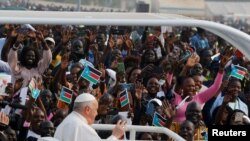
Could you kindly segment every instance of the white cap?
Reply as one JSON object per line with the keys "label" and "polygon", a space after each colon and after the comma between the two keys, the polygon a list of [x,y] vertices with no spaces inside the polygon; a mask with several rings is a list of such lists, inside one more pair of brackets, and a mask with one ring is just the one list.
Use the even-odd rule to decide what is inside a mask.
{"label": "white cap", "polygon": [[160,106],[162,106],[162,101],[156,98],[152,99],[149,101],[150,102],[148,103],[155,102]]}
{"label": "white cap", "polygon": [[48,41],[52,42],[55,46],[55,40],[54,39],[50,37],[47,37],[43,40]]}
{"label": "white cap", "polygon": [[114,87],[116,83],[116,72],[114,70],[110,69],[106,69],[108,76],[111,78],[109,82],[110,87]]}
{"label": "white cap", "polygon": [[76,98],[74,102],[76,103],[77,102],[84,102],[93,101],[97,99],[92,95],[88,93],[83,93],[78,96]]}
{"label": "white cap", "polygon": [[190,29],[192,29],[192,31],[196,31],[197,33],[197,29],[198,28],[194,27]]}
{"label": "white cap", "polygon": [[60,141],[58,139],[51,137],[43,137],[41,138],[40,138],[36,141]]}

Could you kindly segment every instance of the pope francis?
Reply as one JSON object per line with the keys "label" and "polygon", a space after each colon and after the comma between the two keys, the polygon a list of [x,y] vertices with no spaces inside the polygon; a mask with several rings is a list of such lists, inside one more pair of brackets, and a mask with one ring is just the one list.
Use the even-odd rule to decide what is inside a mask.
{"label": "pope francis", "polygon": [[[54,137],[59,140],[62,141],[100,141],[101,139],[96,132],[91,126],[94,122],[96,115],[97,115],[98,103],[96,99],[93,95],[86,93],[82,93],[84,94],[81,94],[75,99],[73,108],[73,112],[69,114],[57,128]],[[113,131],[111,136],[107,139],[110,140],[117,140],[124,135],[125,130],[127,129],[126,126],[126,122],[120,120],[116,125]]]}

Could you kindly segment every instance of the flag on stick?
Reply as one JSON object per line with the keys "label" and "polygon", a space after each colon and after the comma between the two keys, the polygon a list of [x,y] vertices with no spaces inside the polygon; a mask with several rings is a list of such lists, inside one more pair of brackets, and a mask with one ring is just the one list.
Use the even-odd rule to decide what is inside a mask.
{"label": "flag on stick", "polygon": [[73,92],[73,91],[65,87],[63,87],[61,91],[60,98],[60,100],[66,103],[70,104],[72,100]]}
{"label": "flag on stick", "polygon": [[232,69],[230,76],[234,77],[238,79],[243,80],[247,73],[247,69],[243,67],[239,66],[233,66]]}
{"label": "flag on stick", "polygon": [[98,83],[99,79],[100,81],[101,72],[98,70],[87,65],[86,65],[81,75],[81,77],[82,77],[87,80],[93,83],[94,84]]}
{"label": "flag on stick", "polygon": [[128,103],[129,105],[129,98],[128,93],[126,88],[125,90],[120,93],[120,101],[121,107],[123,107],[127,105]]}
{"label": "flag on stick", "polygon": [[155,112],[154,115],[153,119],[153,123],[152,123],[154,126],[163,127],[166,125],[166,119],[162,117],[159,113]]}
{"label": "flag on stick", "polygon": [[36,100],[40,94],[40,90],[36,87],[39,87],[37,86],[37,82],[35,78],[32,78],[28,86],[31,93],[32,98],[34,98]]}

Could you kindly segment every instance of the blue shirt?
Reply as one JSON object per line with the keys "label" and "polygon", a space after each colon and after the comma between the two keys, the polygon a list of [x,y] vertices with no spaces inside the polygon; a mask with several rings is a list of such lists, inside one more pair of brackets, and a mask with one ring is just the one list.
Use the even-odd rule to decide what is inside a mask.
{"label": "blue shirt", "polygon": [[195,48],[196,52],[199,53],[202,49],[207,48],[209,48],[209,46],[207,38],[203,38],[198,34],[196,33],[191,39],[191,46]]}

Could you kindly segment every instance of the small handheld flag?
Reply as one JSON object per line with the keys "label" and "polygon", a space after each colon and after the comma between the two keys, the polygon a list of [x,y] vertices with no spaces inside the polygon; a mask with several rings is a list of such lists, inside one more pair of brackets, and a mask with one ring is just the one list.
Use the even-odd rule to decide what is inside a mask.
{"label": "small handheld flag", "polygon": [[81,72],[81,77],[82,77],[87,80],[93,83],[94,84],[98,83],[99,79],[100,81],[101,72],[98,70],[87,65],[86,65],[82,73]]}
{"label": "small handheld flag", "polygon": [[120,101],[121,107],[123,107],[127,105],[128,103],[129,105],[129,99],[127,89],[126,89],[120,93]]}
{"label": "small handheld flag", "polygon": [[63,87],[61,91],[60,98],[60,100],[66,103],[70,104],[72,100],[73,95],[73,91],[65,87]]}
{"label": "small handheld flag", "polygon": [[32,98],[34,98],[36,100],[40,94],[40,91],[37,87],[37,83],[36,79],[32,78],[28,86],[31,93]]}
{"label": "small handheld flag", "polygon": [[160,127],[164,127],[166,125],[166,121],[168,121],[159,114],[160,113],[155,112],[154,114],[153,121],[152,125]]}
{"label": "small handheld flag", "polygon": [[247,69],[243,67],[239,66],[233,66],[232,69],[230,76],[234,77],[238,79],[243,80],[247,73]]}

